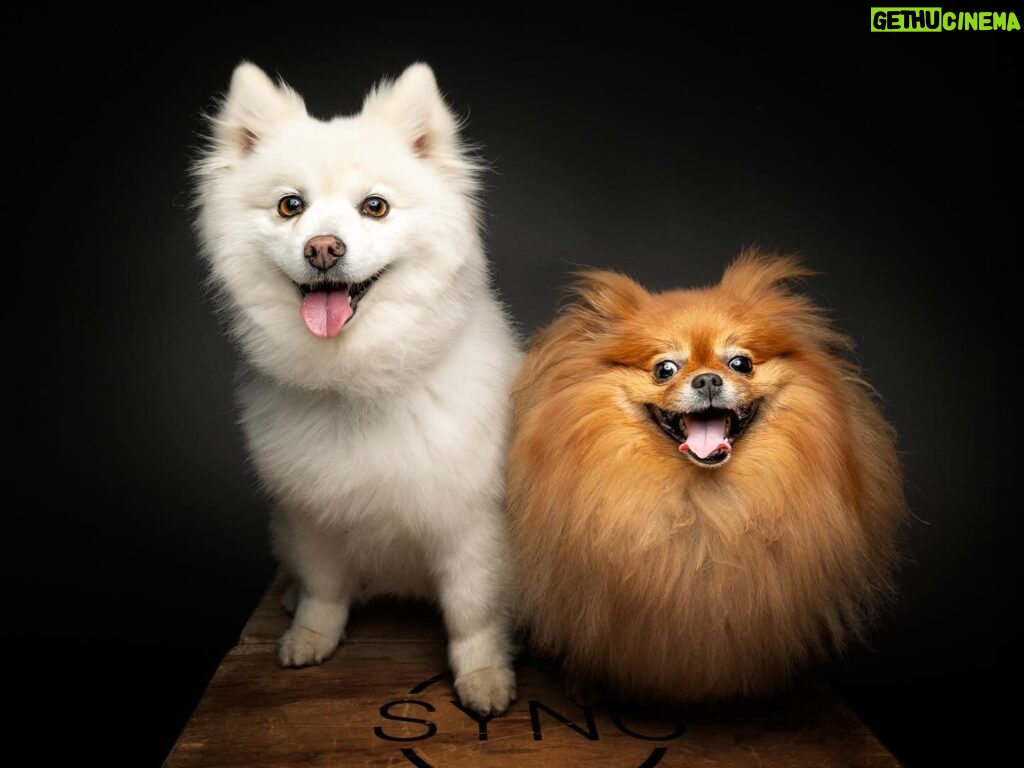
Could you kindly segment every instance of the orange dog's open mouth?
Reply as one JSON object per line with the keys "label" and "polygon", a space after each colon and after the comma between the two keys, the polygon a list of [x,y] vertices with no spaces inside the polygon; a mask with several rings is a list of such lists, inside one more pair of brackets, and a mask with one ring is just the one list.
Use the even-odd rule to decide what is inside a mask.
{"label": "orange dog's open mouth", "polygon": [[723,465],[731,456],[734,442],[749,426],[756,414],[758,405],[757,401],[734,410],[713,408],[691,413],[667,411],[652,405],[647,406],[654,422],[679,445],[679,450],[698,465],[705,467],[715,467]]}

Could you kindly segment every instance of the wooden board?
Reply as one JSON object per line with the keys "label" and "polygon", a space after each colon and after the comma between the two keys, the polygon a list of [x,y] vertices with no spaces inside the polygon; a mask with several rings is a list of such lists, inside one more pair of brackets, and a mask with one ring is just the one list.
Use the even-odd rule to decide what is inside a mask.
{"label": "wooden board", "polygon": [[843,703],[826,688],[800,689],[777,701],[616,712],[603,707],[583,708],[564,696],[556,668],[522,657],[517,664],[519,699],[504,716],[481,722],[458,707],[446,665],[444,632],[439,617],[429,606],[391,602],[374,604],[353,611],[346,642],[322,667],[282,671],[273,660],[276,641],[289,622],[278,602],[283,585],[279,579],[272,584],[243,631],[239,644],[228,654],[164,765],[168,768],[318,766],[506,767],[601,766],[629,768],[661,766],[861,766],[875,768],[898,766],[897,761]]}

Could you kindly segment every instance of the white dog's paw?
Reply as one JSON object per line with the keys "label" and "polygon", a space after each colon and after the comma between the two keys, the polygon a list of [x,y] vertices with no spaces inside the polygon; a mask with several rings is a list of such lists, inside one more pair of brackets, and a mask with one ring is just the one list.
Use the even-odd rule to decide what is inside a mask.
{"label": "white dog's paw", "polygon": [[319,664],[326,660],[337,648],[338,640],[302,627],[292,626],[280,639],[278,649],[278,662],[283,667],[300,667]]}
{"label": "white dog's paw", "polygon": [[517,697],[515,674],[510,667],[494,667],[477,670],[466,674],[456,679],[454,684],[461,702],[466,707],[484,716],[502,714]]}

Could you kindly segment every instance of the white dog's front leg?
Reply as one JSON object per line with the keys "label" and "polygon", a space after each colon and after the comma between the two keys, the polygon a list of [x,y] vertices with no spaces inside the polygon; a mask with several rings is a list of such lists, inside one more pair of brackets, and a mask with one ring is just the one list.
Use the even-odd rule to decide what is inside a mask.
{"label": "white dog's front leg", "polygon": [[278,552],[297,582],[297,601],[291,626],[279,640],[278,661],[283,667],[298,667],[321,663],[333,653],[343,638],[353,594],[354,582],[342,557],[342,547],[336,535],[315,525],[298,514],[280,513],[275,523],[275,541]]}
{"label": "white dog's front leg", "polygon": [[492,539],[482,543],[478,538],[474,547],[468,542],[461,542],[460,550],[448,556],[439,581],[439,598],[449,638],[448,653],[456,690],[463,705],[483,715],[501,714],[516,697],[516,685],[511,656],[507,574],[504,564],[504,542]]}

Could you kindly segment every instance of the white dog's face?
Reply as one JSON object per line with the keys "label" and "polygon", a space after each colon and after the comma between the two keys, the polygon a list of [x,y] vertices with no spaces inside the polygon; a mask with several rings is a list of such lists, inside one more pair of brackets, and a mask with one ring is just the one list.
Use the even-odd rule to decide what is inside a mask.
{"label": "white dog's face", "polygon": [[214,282],[222,291],[236,337],[256,366],[283,380],[314,388],[359,388],[409,376],[449,339],[466,317],[483,273],[473,200],[474,172],[458,144],[456,125],[439,94],[431,71],[423,65],[412,66],[396,82],[370,94],[360,115],[323,122],[309,117],[299,96],[249,64],[237,68],[225,104],[214,121],[215,132],[211,148],[199,167],[199,230]]}

